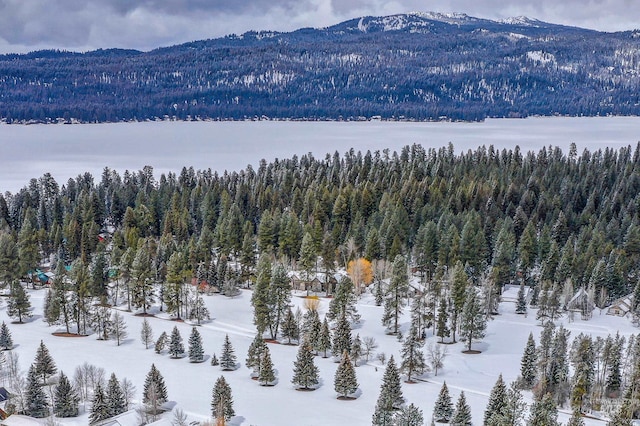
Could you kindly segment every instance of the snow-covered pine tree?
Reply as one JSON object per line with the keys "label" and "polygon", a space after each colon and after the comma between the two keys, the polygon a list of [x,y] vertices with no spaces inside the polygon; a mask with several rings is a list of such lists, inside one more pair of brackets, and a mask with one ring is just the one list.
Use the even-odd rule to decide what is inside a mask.
{"label": "snow-covered pine tree", "polygon": [[94,392],[90,416],[89,415],[90,424],[94,424],[107,419],[111,417],[108,404],[106,400],[106,396],[101,384],[97,382]]}
{"label": "snow-covered pine tree", "polygon": [[151,344],[152,344],[153,340],[153,333],[152,328],[150,324],[146,318],[144,318],[142,323],[140,335],[142,341],[145,346],[145,349],[148,349]]}
{"label": "snow-covered pine tree", "polygon": [[615,412],[606,426],[633,426],[632,422],[633,410],[631,400],[625,399],[619,408]]}
{"label": "snow-covered pine tree", "polygon": [[268,305],[269,295],[269,285],[271,278],[271,274],[272,266],[267,255],[263,255],[258,259],[256,282],[253,291],[251,300],[254,310],[254,323],[256,326],[258,333],[262,336],[271,322],[271,312]]}
{"label": "snow-covered pine tree", "polygon": [[53,325],[58,323],[60,316],[60,305],[58,300],[55,296],[54,290],[51,288],[49,288],[46,293],[44,305],[43,310],[44,314],[44,318],[48,325]]}
{"label": "snow-covered pine tree", "polygon": [[46,417],[49,413],[49,403],[41,382],[42,376],[39,374],[35,363],[30,366],[27,377],[26,387],[24,393],[24,412],[31,417],[40,418]]}
{"label": "snow-covered pine tree", "polygon": [[521,381],[521,386],[525,389],[531,389],[535,383],[537,368],[537,354],[534,337],[532,333],[530,333],[524,351],[521,361],[521,369],[520,373]]}
{"label": "snow-covered pine tree", "polygon": [[211,411],[214,419],[224,419],[225,422],[235,415],[233,407],[233,401],[231,389],[224,377],[225,376],[220,376],[216,381],[212,392]]}
{"label": "snow-covered pine tree", "polygon": [[[338,320],[334,333],[333,337],[332,348],[331,348],[335,358],[337,357],[345,351],[349,352],[351,351],[352,343],[351,330],[350,325],[345,315],[342,315]],[[339,359],[335,360],[339,362]]]}
{"label": "snow-covered pine tree", "polygon": [[201,336],[196,327],[193,327],[189,338],[188,345],[188,354],[190,362],[195,363],[199,363],[204,361],[204,352],[202,344],[202,340]]}
{"label": "snow-covered pine tree", "polygon": [[527,424],[532,425],[559,426],[560,424],[557,420],[558,412],[552,393],[546,393],[541,399],[534,402],[531,407],[529,419]]}
{"label": "snow-covered pine tree", "polygon": [[11,333],[8,327],[4,321],[0,326],[0,347],[3,350],[11,350],[13,347],[13,341]]}
{"label": "snow-covered pine tree", "polygon": [[388,361],[383,378],[380,397],[387,401],[387,406],[392,410],[398,409],[404,401],[400,380],[400,374],[393,355],[391,355]]}
{"label": "snow-covered pine tree", "polygon": [[31,317],[31,303],[28,295],[21,284],[17,281],[15,281],[10,284],[10,294],[7,303],[7,313],[9,317],[16,319],[19,323],[23,323],[23,320]]}
{"label": "snow-covered pine tree", "polygon": [[127,325],[123,315],[119,311],[115,310],[113,314],[111,321],[111,326],[109,330],[109,333],[112,338],[116,340],[118,347],[128,335],[127,329]]}
{"label": "snow-covered pine tree", "polygon": [[265,345],[264,349],[261,353],[260,357],[259,370],[258,380],[261,386],[272,386],[272,384],[276,379],[274,370],[273,365],[268,347]]}
{"label": "snow-covered pine tree", "polygon": [[389,426],[393,425],[393,410],[385,408],[383,401],[378,400],[376,404],[374,413],[372,417],[372,426]]}
{"label": "snow-covered pine tree", "polygon": [[262,354],[267,346],[266,345],[262,336],[258,333],[250,345],[248,349],[247,357],[245,363],[246,367],[253,369],[253,374],[256,375],[260,371],[261,365],[261,360]]}
{"label": "snow-covered pine tree", "polygon": [[422,373],[427,368],[423,351],[421,349],[425,342],[419,338],[418,331],[414,326],[412,326],[404,341],[401,353],[402,360],[400,368],[402,372],[407,373],[407,382],[411,384],[415,373]]}
{"label": "snow-covered pine tree", "polygon": [[445,381],[442,386],[435,404],[433,413],[433,417],[437,423],[448,423],[453,415],[454,407]]}
{"label": "snow-covered pine tree", "polygon": [[[466,401],[464,391],[461,391],[460,395],[456,404],[456,407],[450,421],[450,426],[472,426],[472,420],[470,408]],[[537,425],[541,425],[545,423],[533,423]]]}
{"label": "snow-covered pine tree", "polygon": [[484,413],[484,425],[494,424],[494,420],[491,419],[501,416],[501,411],[507,402],[507,390],[501,374],[500,374],[489,396],[489,400]]}
{"label": "snow-covered pine tree", "polygon": [[65,374],[61,371],[59,375],[58,383],[53,394],[53,410],[55,416],[63,418],[78,416],[79,398],[76,391]]}
{"label": "snow-covered pine tree", "polygon": [[300,346],[297,355],[297,357],[294,363],[294,372],[292,380],[292,383],[297,386],[299,390],[314,390],[319,381],[319,371],[317,367],[314,363],[314,358],[311,346],[306,340]]}
{"label": "snow-covered pine tree", "polygon": [[490,424],[485,426],[501,426],[505,425],[520,426],[525,416],[526,404],[524,401],[518,382],[511,382],[507,391],[506,402],[500,411],[500,415],[494,416],[490,419]]}
{"label": "snow-covered pine tree", "polygon": [[291,284],[285,267],[281,264],[276,264],[271,271],[268,293],[267,307],[270,311],[269,316],[269,322],[267,326],[269,327],[272,339],[276,339],[279,331],[280,323],[285,314],[285,310],[288,309],[291,297]]}
{"label": "snow-covered pine tree", "polygon": [[356,391],[358,387],[355,371],[348,353],[344,351],[341,360],[334,377],[334,388],[338,395],[338,399],[345,399]]}
{"label": "snow-covered pine tree", "polygon": [[403,311],[405,304],[405,296],[409,286],[408,270],[406,260],[403,255],[397,255],[393,262],[391,278],[386,297],[384,301],[384,311],[382,319],[383,324],[391,334],[398,334],[399,318]]}
{"label": "snow-covered pine tree", "polygon": [[438,308],[438,312],[436,322],[436,336],[440,337],[440,342],[444,342],[444,338],[450,336],[450,330],[448,326],[448,318],[449,316],[447,306],[447,300],[443,297],[440,301]]}
{"label": "snow-covered pine tree", "polygon": [[286,344],[291,345],[292,340],[298,340],[299,336],[299,327],[292,310],[289,308],[286,313],[282,321],[281,326],[281,334],[284,339],[288,339]]}
{"label": "snow-covered pine tree", "polygon": [[220,366],[223,371],[231,371],[237,369],[237,359],[235,354],[234,349],[227,334],[224,341],[220,361]]}
{"label": "snow-covered pine tree", "polygon": [[346,316],[347,320],[353,323],[359,323],[361,315],[357,312],[356,303],[357,302],[353,281],[347,276],[341,277],[341,279],[336,288],[334,296],[330,302],[327,316],[329,320],[339,319],[342,315]]}
{"label": "snow-covered pine tree", "polygon": [[41,342],[36,352],[34,363],[35,372],[40,378],[43,384],[46,384],[48,380],[51,376],[55,375],[57,371],[56,365],[48,349],[41,339]]}
{"label": "snow-covered pine tree", "polygon": [[476,292],[472,287],[467,290],[466,300],[461,313],[460,328],[461,339],[466,340],[467,351],[471,351],[472,343],[474,339],[480,339],[485,336],[486,326],[486,316]]}
{"label": "snow-covered pine tree", "polygon": [[515,309],[516,314],[526,314],[527,312],[526,300],[525,295],[525,289],[524,282],[521,282],[519,290],[517,296],[516,307],[516,311]]}
{"label": "snow-covered pine tree", "polygon": [[219,361],[215,353],[212,356],[211,361],[211,365],[213,366],[217,366],[219,365]]}
{"label": "snow-covered pine tree", "polygon": [[393,420],[393,426],[424,426],[424,419],[422,411],[412,403],[407,406],[403,406],[400,410],[395,413]]}
{"label": "snow-covered pine tree", "polygon": [[572,411],[572,415],[569,420],[566,426],[585,426],[584,421],[582,418],[582,414],[579,409],[575,409]]}
{"label": "snow-covered pine tree", "polygon": [[200,325],[202,321],[210,319],[210,313],[201,295],[196,293],[194,300],[189,311],[188,318],[191,320],[196,320],[198,325]]}
{"label": "snow-covered pine tree", "polygon": [[151,407],[154,411],[167,401],[168,397],[166,386],[163,377],[153,363],[145,379],[143,390],[143,404]]}
{"label": "snow-covered pine tree", "polygon": [[315,350],[322,353],[322,358],[327,358],[327,352],[331,347],[331,334],[328,322],[326,318],[325,318],[322,325],[319,336],[318,337],[318,341],[315,347]]}
{"label": "snow-covered pine tree", "polygon": [[357,334],[353,341],[351,349],[350,356],[353,361],[354,367],[358,366],[358,361],[362,358],[363,354],[363,346],[362,341],[360,338],[359,334]]}
{"label": "snow-covered pine tree", "polygon": [[109,412],[109,417],[116,416],[127,411],[127,402],[123,393],[122,388],[115,374],[116,373],[112,373],[107,384],[105,399],[107,403]]}
{"label": "snow-covered pine tree", "polygon": [[166,333],[166,332],[163,331],[160,335],[156,342],[154,346],[155,350],[156,353],[159,354],[163,351],[166,345],[168,337]]}
{"label": "snow-covered pine tree", "polygon": [[168,350],[171,358],[177,358],[181,357],[184,353],[184,349],[183,340],[177,326],[174,326],[170,337],[169,346]]}

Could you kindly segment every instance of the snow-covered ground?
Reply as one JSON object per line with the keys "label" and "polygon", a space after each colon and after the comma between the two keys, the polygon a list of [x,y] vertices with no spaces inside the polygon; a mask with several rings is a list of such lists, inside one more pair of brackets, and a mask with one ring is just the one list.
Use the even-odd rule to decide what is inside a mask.
{"label": "snow-covered ground", "polygon": [[[9,324],[20,360],[21,368],[26,371],[33,360],[40,341],[44,341],[60,370],[72,377],[76,367],[86,362],[104,368],[107,376],[114,371],[119,379],[126,377],[137,387],[136,398],[140,400],[146,375],[153,362],[164,377],[170,400],[187,414],[190,421],[201,421],[210,418],[210,403],[213,384],[222,373],[231,386],[236,415],[231,424],[248,426],[291,425],[301,426],[324,425],[370,425],[384,369],[376,359],[355,369],[362,394],[358,399],[349,401],[337,400],[333,387],[334,374],[338,365],[330,358],[315,357],[315,362],[321,372],[321,386],[313,392],[297,392],[291,382],[294,361],[299,347],[276,344],[268,344],[279,381],[275,387],[263,387],[250,378],[250,370],[244,366],[247,350],[255,335],[250,302],[251,292],[245,289],[240,296],[230,299],[220,295],[204,296],[213,319],[199,328],[208,360],[199,364],[189,363],[188,358],[172,359],[167,355],[157,355],[152,348],[146,350],[140,339],[141,317],[125,312],[129,336],[119,348],[114,341],[98,341],[95,336],[69,338],[52,336],[56,328],[47,326],[42,317],[42,305],[46,290],[29,290],[34,310],[34,317],[27,324]],[[449,354],[436,378],[431,372],[416,384],[402,383],[405,399],[422,409],[426,420],[430,419],[434,403],[443,381],[447,381],[454,403],[462,389],[472,409],[474,424],[481,424],[488,394],[501,372],[506,382],[514,381],[519,373],[521,355],[530,331],[538,340],[540,329],[532,309],[527,317],[514,314],[514,303],[506,301],[501,304],[499,316],[489,322],[486,339],[473,345],[483,353],[475,355],[462,354],[463,344],[446,345]],[[364,294],[357,307],[362,316],[361,324],[352,331],[361,337],[373,336],[379,344],[377,351],[399,358],[400,344],[396,337],[385,334],[380,322],[383,308],[375,306],[372,296]],[[558,324],[562,323],[574,336],[581,332],[603,337],[618,331],[624,336],[638,332],[627,319],[596,313],[590,321],[561,319]],[[235,371],[223,372],[209,363],[212,352],[220,355],[225,334],[229,335],[242,367]],[[186,323],[172,321],[159,316],[149,318],[156,339],[163,330],[169,333],[176,324],[184,340],[185,349],[192,326]],[[87,425],[89,420],[86,414],[74,419],[59,419],[63,425]],[[329,299],[321,299],[319,310],[321,318],[328,308]],[[292,303],[303,307],[302,295],[292,297]],[[172,414],[168,412],[159,424],[171,424]],[[10,322],[5,307],[1,307],[0,319]],[[605,425],[602,421],[585,419],[586,425]],[[403,331],[408,330],[409,316],[406,312],[403,322]],[[560,420],[565,424],[570,413],[561,411]],[[438,340],[429,334],[427,345]],[[135,425],[135,412],[129,418]],[[525,393],[529,403],[531,394]]]}

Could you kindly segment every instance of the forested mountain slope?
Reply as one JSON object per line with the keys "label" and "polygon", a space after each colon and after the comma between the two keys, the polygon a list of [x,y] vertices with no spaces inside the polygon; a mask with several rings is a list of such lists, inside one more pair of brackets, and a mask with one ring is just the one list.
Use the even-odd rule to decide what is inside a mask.
{"label": "forested mountain slope", "polygon": [[10,122],[74,120],[89,122],[175,118],[182,119],[359,119],[380,116],[386,119],[429,120],[435,119],[480,120],[486,117],[519,117],[531,115],[635,115],[639,113],[640,34],[636,31],[609,33],[555,25],[525,18],[497,22],[456,14],[416,13],[383,17],[363,17],[320,29],[304,28],[290,33],[252,32],[142,52],[112,49],[80,53],[49,51],[0,56],[0,118]]}

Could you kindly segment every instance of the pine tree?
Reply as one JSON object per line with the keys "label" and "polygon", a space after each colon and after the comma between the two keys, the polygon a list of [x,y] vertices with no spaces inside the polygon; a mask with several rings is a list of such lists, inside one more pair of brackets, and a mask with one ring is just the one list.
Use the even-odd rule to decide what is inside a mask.
{"label": "pine tree", "polygon": [[170,337],[169,346],[169,353],[172,359],[178,358],[182,356],[184,352],[183,340],[177,326],[174,326]]}
{"label": "pine tree", "polygon": [[350,352],[352,345],[351,329],[345,315],[342,315],[338,321],[334,332],[332,346],[332,352],[336,358],[345,351]]}
{"label": "pine tree", "polygon": [[224,341],[222,350],[222,354],[220,360],[220,365],[223,371],[231,371],[236,369],[237,365],[237,359],[235,354],[234,349],[227,334]]}
{"label": "pine tree", "polygon": [[317,350],[318,342],[322,325],[320,321],[319,316],[317,309],[308,309],[303,318],[302,335],[302,339],[307,339],[313,347],[316,352]]}
{"label": "pine tree", "polygon": [[440,342],[444,342],[444,338],[450,336],[450,330],[448,326],[448,312],[446,299],[442,298],[439,304],[437,317],[436,324],[436,335],[441,338]]}
{"label": "pine tree", "polygon": [[582,418],[582,415],[579,409],[575,409],[572,411],[572,415],[569,420],[569,421],[566,426],[585,426],[584,422]]}
{"label": "pine tree", "polygon": [[338,395],[338,399],[345,399],[356,391],[358,387],[354,366],[352,364],[348,352],[344,351],[341,360],[334,377],[334,388]]}
{"label": "pine tree", "polygon": [[452,341],[456,343],[456,332],[462,311],[465,305],[467,294],[467,290],[469,287],[469,278],[463,267],[462,263],[458,261],[451,272],[450,284],[451,288],[450,293],[451,293],[450,316],[451,323]]}
{"label": "pine tree", "polygon": [[153,292],[153,285],[150,253],[149,242],[144,242],[138,246],[132,263],[131,270],[133,285],[132,290],[132,300],[134,307],[143,309],[143,314],[146,314],[148,309],[155,300]]}
{"label": "pine tree", "polygon": [[424,426],[424,419],[422,411],[412,403],[407,406],[403,406],[394,416],[393,421],[393,426]]}
{"label": "pine tree", "polygon": [[296,360],[294,363],[294,372],[292,382],[298,389],[307,390],[314,390],[319,381],[319,371],[317,367],[314,363],[312,348],[308,342],[304,341],[300,346],[298,351]]}
{"label": "pine tree", "polygon": [[97,382],[94,392],[90,416],[89,415],[90,424],[94,424],[107,419],[111,417],[109,408],[104,391],[101,384]]}
{"label": "pine tree", "polygon": [[188,316],[190,320],[196,320],[198,325],[200,325],[202,321],[210,319],[210,313],[204,302],[203,298],[198,294],[196,294],[192,304],[191,305]]}
{"label": "pine tree", "polygon": [[23,323],[23,320],[31,317],[31,305],[29,296],[23,287],[19,282],[15,281],[10,284],[10,293],[7,305],[7,314],[12,318],[16,319],[18,323]]}
{"label": "pine tree", "polygon": [[318,339],[317,344],[315,348],[318,352],[323,352],[323,358],[327,358],[327,352],[331,347],[331,334],[328,322],[326,316],[323,322]]}
{"label": "pine tree", "polygon": [[259,383],[263,386],[270,386],[276,379],[274,370],[273,365],[268,347],[265,345],[264,349],[261,353],[260,358],[258,379]]}
{"label": "pine tree", "polygon": [[219,361],[215,353],[212,355],[211,362],[211,366],[217,366],[219,365]]}
{"label": "pine tree", "polygon": [[260,334],[256,334],[255,338],[250,345],[248,349],[247,357],[245,363],[246,367],[253,369],[254,374],[257,374],[260,370],[261,361],[262,355],[267,346],[266,345],[263,338]]}
{"label": "pine tree", "polygon": [[270,321],[268,326],[270,329],[272,339],[276,339],[278,334],[280,324],[289,305],[291,296],[291,290],[290,281],[285,268],[282,264],[275,265],[271,273],[271,278],[268,290],[268,297],[267,306],[270,311],[269,317]]}
{"label": "pine tree", "polygon": [[456,404],[456,407],[452,416],[450,423],[451,426],[472,426],[472,421],[470,408],[466,401],[464,391],[461,391],[460,395]]}
{"label": "pine tree", "polygon": [[233,400],[230,386],[228,384],[223,376],[220,376],[216,381],[213,390],[212,395],[211,410],[213,418],[218,419],[223,419],[227,421],[235,415],[233,407]]}
{"label": "pine tree", "polygon": [[531,389],[535,383],[537,367],[537,353],[534,338],[532,333],[530,333],[524,351],[521,361],[521,384],[524,389]]}
{"label": "pine tree", "polygon": [[471,346],[474,339],[480,339],[485,336],[486,324],[486,317],[478,298],[476,291],[471,287],[467,292],[466,300],[462,311],[460,327],[461,331],[461,338],[466,340],[467,350],[471,352]]}
{"label": "pine tree", "polygon": [[25,406],[24,409],[26,415],[37,418],[42,418],[49,415],[49,403],[41,382],[42,377],[38,372],[34,362],[29,369],[27,377],[26,387],[24,395]]}
{"label": "pine tree", "polygon": [[342,315],[346,316],[349,321],[353,323],[358,323],[360,320],[360,314],[358,314],[356,306],[356,298],[353,281],[347,276],[341,278],[336,288],[334,296],[331,300],[329,306],[329,310],[326,315],[329,320],[333,320],[341,318]]}
{"label": "pine tree", "polygon": [[502,408],[499,415],[491,418],[490,421],[492,420],[496,421],[486,426],[501,426],[505,425],[516,426],[520,426],[526,409],[526,404],[523,400],[522,393],[517,382],[512,382],[507,391],[506,403]]}
{"label": "pine tree", "polygon": [[57,368],[55,362],[50,354],[48,349],[41,339],[41,342],[36,352],[34,363],[34,368],[36,373],[40,378],[43,384],[46,384],[49,378],[57,373]]}
{"label": "pine tree", "polygon": [[116,340],[118,347],[124,340],[128,335],[126,322],[122,314],[118,311],[114,311],[111,321],[111,326],[109,332],[112,338]]}
{"label": "pine tree", "polygon": [[287,344],[291,345],[291,340],[298,340],[299,336],[299,327],[292,310],[289,308],[286,313],[281,325],[281,333],[283,338],[287,339]]}
{"label": "pine tree", "polygon": [[253,291],[251,300],[254,310],[254,324],[257,326],[258,334],[262,335],[271,323],[271,312],[269,308],[269,286],[271,279],[271,273],[272,267],[266,255],[261,255],[258,261],[256,282]]}
{"label": "pine tree", "polygon": [[507,403],[507,389],[501,374],[500,374],[489,396],[489,400],[484,413],[484,425],[494,424],[492,418],[496,418],[500,416],[503,408]]}
{"label": "pine tree", "polygon": [[353,341],[351,349],[350,356],[353,361],[354,367],[357,367],[359,359],[363,356],[363,350],[362,341],[360,338],[359,334],[357,334]]}
{"label": "pine tree", "polygon": [[60,305],[58,300],[55,296],[54,290],[50,287],[47,291],[46,295],[43,309],[44,313],[44,319],[50,326],[58,323],[60,316]]}
{"label": "pine tree", "polygon": [[445,423],[449,422],[453,414],[454,408],[448,389],[445,381],[442,386],[437,399],[434,407],[433,416],[436,422],[441,423]]}
{"label": "pine tree", "polygon": [[153,363],[146,377],[143,389],[143,404],[152,405],[154,410],[167,401],[168,398],[166,386],[163,377]]}
{"label": "pine tree", "polygon": [[166,345],[168,338],[167,334],[163,331],[157,340],[154,346],[156,354],[157,353],[158,354],[162,353]]}
{"label": "pine tree", "polygon": [[384,401],[383,406],[390,410],[394,410],[400,407],[404,400],[401,387],[399,370],[396,365],[393,355],[389,359],[383,377],[383,381],[381,387],[381,392],[378,401],[380,402]]}
{"label": "pine tree", "polygon": [[520,285],[520,286],[517,297],[516,306],[516,311],[515,309],[516,314],[526,314],[527,312],[527,308],[525,295],[525,291],[524,280]]}
{"label": "pine tree", "polygon": [[202,340],[201,336],[196,327],[193,327],[188,343],[188,353],[190,362],[197,363],[204,361],[204,352],[202,344]]}
{"label": "pine tree", "polygon": [[607,426],[633,426],[632,419],[633,414],[632,403],[627,399],[625,399],[622,404],[614,414],[610,420],[607,424]]}
{"label": "pine tree", "polygon": [[120,384],[115,374],[116,373],[112,373],[109,380],[107,384],[106,395],[105,399],[108,405],[109,417],[116,416],[127,411],[127,402],[126,400]]}
{"label": "pine tree", "polygon": [[412,327],[406,337],[401,352],[402,360],[400,368],[401,371],[407,374],[407,382],[411,384],[414,373],[421,373],[425,370],[426,366],[424,354],[421,349],[424,344],[419,338],[417,330],[413,327]]}
{"label": "pine tree", "polygon": [[405,258],[401,255],[397,255],[394,260],[392,270],[392,274],[386,298],[384,304],[384,312],[382,320],[383,324],[393,334],[398,334],[399,319],[405,305],[405,301],[404,297],[408,289],[409,283],[407,266]]}
{"label": "pine tree", "polygon": [[11,350],[13,347],[13,341],[11,333],[8,327],[4,321],[0,326],[0,347],[4,350]]}
{"label": "pine tree", "polygon": [[141,338],[142,341],[145,346],[145,350],[146,348],[147,350],[153,341],[153,332],[150,324],[146,318],[144,318],[142,325],[140,334]]}
{"label": "pine tree", "polygon": [[550,393],[546,393],[541,400],[535,401],[531,407],[530,414],[527,424],[532,426],[536,425],[555,426],[559,426],[560,424],[557,420],[557,408],[553,397]]}
{"label": "pine tree", "polygon": [[79,397],[76,391],[65,374],[61,370],[59,377],[58,384],[55,389],[53,396],[53,410],[55,415],[62,418],[78,416],[79,410]]}

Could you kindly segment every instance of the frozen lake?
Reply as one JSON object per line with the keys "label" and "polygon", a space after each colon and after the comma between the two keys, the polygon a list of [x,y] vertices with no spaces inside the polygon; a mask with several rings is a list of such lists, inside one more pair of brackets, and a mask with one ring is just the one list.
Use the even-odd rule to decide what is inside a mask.
{"label": "frozen lake", "polygon": [[193,166],[196,170],[209,168],[219,172],[243,169],[250,163],[255,169],[261,159],[287,158],[311,152],[317,159],[336,151],[342,154],[352,148],[357,151],[398,150],[403,146],[418,143],[426,147],[440,147],[452,142],[457,152],[491,144],[500,149],[518,146],[524,152],[550,145],[559,146],[566,152],[571,142],[575,142],[580,154],[585,147],[591,150],[607,147],[635,146],[640,139],[640,117],[577,118],[546,117],[522,119],[494,119],[479,123],[454,123],[444,122],[426,123],[373,121],[369,122],[156,122],[70,125],[0,125],[0,192],[15,192],[28,183],[29,179],[39,177],[49,171],[61,186],[70,178],[88,170],[98,181],[103,168],[107,166],[121,173],[127,170],[138,170],[147,165],[153,166],[156,176],[171,171],[179,173],[183,166]]}

